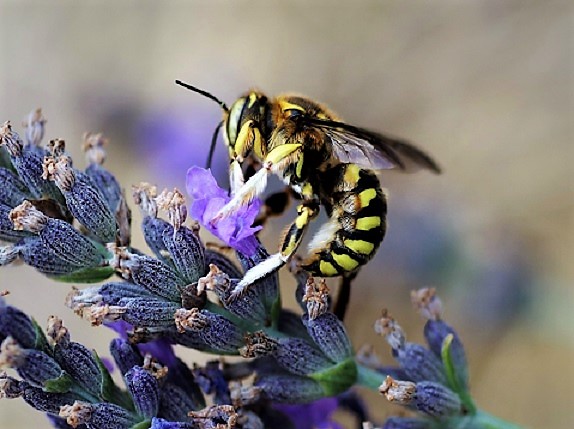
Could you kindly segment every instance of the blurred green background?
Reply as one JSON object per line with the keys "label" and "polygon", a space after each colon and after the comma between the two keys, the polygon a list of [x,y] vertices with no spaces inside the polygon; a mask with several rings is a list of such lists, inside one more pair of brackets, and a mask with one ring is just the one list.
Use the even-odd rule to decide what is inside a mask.
{"label": "blurred green background", "polygon": [[[211,91],[228,103],[252,86],[273,94],[296,91],[328,104],[348,122],[410,139],[434,154],[444,168],[444,175],[383,173],[380,179],[390,192],[389,234],[377,256],[361,273],[354,286],[348,318],[349,331],[357,347],[368,341],[390,362],[389,350],[371,329],[383,305],[401,322],[411,340],[421,340],[422,322],[410,307],[408,290],[428,285],[436,286],[446,305],[446,319],[458,328],[470,354],[472,390],[479,405],[491,413],[529,427],[560,428],[574,427],[571,387],[574,383],[574,190],[573,186],[574,8],[570,1],[314,1],[190,1],[60,2],[0,0],[0,121],[12,120],[16,130],[30,110],[41,106],[48,121],[46,139],[62,137],[79,162],[82,132],[101,131],[110,139],[107,165],[126,187],[143,180],[184,190],[185,171],[191,164],[204,164],[212,131],[222,115],[215,104],[173,84],[176,77]],[[49,314],[59,314],[71,329],[73,338],[107,355],[108,331],[90,327],[62,305],[70,285],[52,283],[24,266],[0,269],[0,290],[10,289],[9,302],[33,314],[43,326]],[[49,427],[46,418],[19,401],[1,400],[0,427]],[[278,233],[293,215],[292,211],[272,221],[262,236],[270,250],[278,244]],[[376,422],[397,411],[374,393],[368,397]],[[214,171],[224,180],[226,155],[221,142]],[[285,295],[292,295],[292,280],[284,273]],[[135,215],[135,245],[142,246]],[[187,362],[203,358],[188,353]]]}

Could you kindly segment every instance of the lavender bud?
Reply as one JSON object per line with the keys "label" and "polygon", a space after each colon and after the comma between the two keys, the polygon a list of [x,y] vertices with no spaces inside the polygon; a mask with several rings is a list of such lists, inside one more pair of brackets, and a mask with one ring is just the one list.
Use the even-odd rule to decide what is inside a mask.
{"label": "lavender bud", "polygon": [[323,389],[319,383],[307,377],[280,375],[274,376],[267,376],[257,381],[255,385],[262,389],[262,395],[273,402],[284,403],[302,403],[314,401],[324,396]]}
{"label": "lavender bud", "polygon": [[398,361],[410,380],[417,382],[422,381],[434,381],[446,384],[446,377],[442,363],[431,351],[418,344],[406,342],[403,349],[393,350],[394,357]]}
{"label": "lavender bud", "polygon": [[211,263],[209,272],[205,277],[201,277],[198,282],[198,290],[206,289],[214,291],[223,304],[223,306],[233,314],[247,321],[257,324],[264,324],[267,314],[261,295],[261,290],[256,287],[247,289],[243,294],[241,299],[233,300],[230,298],[238,282],[237,280],[231,280],[227,274],[222,271],[216,266]]}
{"label": "lavender bud", "polygon": [[274,356],[278,364],[290,372],[297,375],[307,375],[327,368],[333,365],[333,362],[328,359],[322,352],[318,350],[306,341],[298,338],[285,338],[280,339],[276,350]]}
{"label": "lavender bud", "polygon": [[416,396],[415,405],[418,410],[433,417],[443,417],[461,413],[461,401],[457,394],[441,384],[433,382],[421,382],[416,384]]}
{"label": "lavender bud", "polygon": [[301,320],[301,316],[292,312],[288,310],[282,310],[279,315],[279,319],[278,323],[279,327],[279,331],[285,333],[291,337],[295,337],[307,339],[310,341],[312,341],[306,329]]}
{"label": "lavender bud", "polygon": [[235,353],[244,345],[243,333],[240,329],[225,317],[206,310],[190,309],[192,310],[179,309],[176,314],[176,325],[180,331],[187,330],[194,332],[209,346],[213,349],[222,352],[231,353]]}
{"label": "lavender bud", "polygon": [[180,305],[176,303],[161,300],[153,298],[133,298],[131,299],[124,299],[120,300],[119,306],[124,308],[124,312],[122,319],[136,327],[147,327],[149,328],[174,326],[174,316],[177,310],[180,309]]}
{"label": "lavender bud", "polygon": [[29,192],[33,198],[40,199],[47,196],[59,200],[61,199],[61,194],[54,184],[47,181],[43,178],[43,158],[47,154],[44,150],[34,146],[28,146],[25,149],[18,133],[12,131],[10,123],[6,122],[0,129],[0,145],[5,146],[10,156],[11,162],[17,172],[19,177],[27,187]]}
{"label": "lavender bud", "polygon": [[416,418],[400,417],[389,417],[386,421],[382,429],[432,429],[432,425],[429,421],[421,419]]}
{"label": "lavender bud", "polygon": [[435,355],[442,360],[441,350],[447,337],[451,334],[452,338],[449,347],[449,351],[453,366],[454,374],[458,383],[460,388],[467,389],[469,380],[467,360],[463,345],[458,335],[455,330],[443,321],[439,320],[428,320],[425,325],[424,330],[425,337],[430,348]]}
{"label": "lavender bud", "polygon": [[171,258],[169,257],[169,253],[163,241],[163,231],[171,226],[165,220],[150,216],[145,216],[142,221],[142,230],[146,243],[158,259],[160,259],[167,264],[172,264]]}
{"label": "lavender bud", "polygon": [[0,344],[0,367],[5,366],[17,369],[20,376],[25,380],[40,387],[44,387],[44,383],[50,380],[56,379],[63,375],[62,370],[56,361],[45,353],[41,351],[30,349],[23,349],[12,337],[8,337]]}
{"label": "lavender bud", "polygon": [[129,258],[122,263],[122,268],[129,270],[133,282],[141,286],[149,291],[153,294],[174,302],[181,302],[181,288],[185,283],[170,267],[159,260],[148,256],[141,256],[133,254],[129,254]]}
{"label": "lavender bud", "polygon": [[49,218],[39,211],[30,202],[26,201],[11,211],[10,216],[15,228],[22,229],[38,234],[45,246],[49,248],[53,253],[61,259],[71,264],[82,267],[100,266],[103,265],[103,252],[99,249],[87,238],[80,233],[69,224],[61,220],[57,219]]}
{"label": "lavender bud", "polygon": [[2,341],[9,336],[15,339],[20,346],[27,349],[32,349],[36,348],[36,330],[30,318],[25,313],[14,307],[7,305],[4,299],[0,297],[0,341]]}
{"label": "lavender bud", "polygon": [[205,400],[198,384],[195,379],[194,373],[192,371],[181,359],[175,358],[173,362],[169,363],[169,370],[167,378],[167,383],[163,385],[166,387],[171,384],[177,385],[179,387],[189,396],[194,405],[190,409],[200,409],[205,407]]}
{"label": "lavender bud", "polygon": [[5,168],[0,168],[0,182],[2,185],[0,188],[0,203],[13,207],[19,204],[24,200],[28,198],[28,190],[25,184],[11,171]]}
{"label": "lavender bud", "polygon": [[343,323],[332,313],[324,313],[314,319],[308,319],[303,316],[303,322],[306,326],[309,334],[313,340],[325,355],[335,362],[340,362],[352,356],[353,352],[352,347]]}
{"label": "lavender bud", "polygon": [[[143,297],[141,298],[154,297],[151,293],[139,285],[128,282],[109,282],[95,289],[100,300],[96,302],[102,302],[111,305],[118,305],[121,299],[126,298],[134,298]],[[85,289],[77,293],[82,294],[89,289]],[[86,299],[79,298],[80,301],[87,302]]]}
{"label": "lavender bud", "polygon": [[195,367],[193,370],[193,374],[198,385],[205,394],[214,394],[214,402],[217,404],[227,404],[231,402],[228,384],[221,368],[221,363],[218,361],[210,361],[206,363],[205,367]]}
{"label": "lavender bud", "polygon": [[19,246],[10,245],[8,246],[4,246],[0,247],[0,267],[9,264],[13,262],[18,258],[20,250]]}
{"label": "lavender bud", "polygon": [[84,141],[83,148],[89,165],[84,172],[92,181],[97,189],[100,191],[112,213],[116,213],[119,204],[122,197],[122,191],[120,186],[113,174],[100,165],[104,162],[106,154],[103,148],[107,141],[101,134],[87,133],[84,136]]}
{"label": "lavender bud", "polygon": [[95,164],[90,164],[85,171],[86,176],[88,176],[94,185],[99,191],[103,197],[112,213],[116,213],[121,199],[122,199],[122,190],[114,175],[99,165]]}
{"label": "lavender bud", "polygon": [[78,396],[72,393],[55,393],[47,392],[40,388],[29,386],[23,390],[23,399],[34,408],[40,411],[49,413],[57,416],[61,407],[75,402],[78,398]]}
{"label": "lavender bud", "polygon": [[103,376],[92,351],[79,343],[69,341],[69,343],[66,338],[62,338],[55,346],[54,351],[54,357],[61,366],[75,381],[79,385],[85,390],[97,397],[101,397],[103,382]]}
{"label": "lavender bud", "polygon": [[193,231],[188,228],[183,226],[176,230],[170,225],[163,230],[163,240],[165,247],[169,253],[172,261],[178,272],[186,283],[192,283],[197,281],[199,277],[205,273],[204,248],[199,238]]}
{"label": "lavender bud", "polygon": [[169,383],[161,387],[160,396],[160,402],[158,414],[170,421],[184,421],[188,420],[188,412],[191,410],[196,410],[204,407],[206,404],[199,404],[190,397],[187,392],[180,387],[174,384]]}
{"label": "lavender bud", "polygon": [[131,368],[138,366],[143,366],[144,360],[136,346],[121,338],[114,338],[110,344],[110,352],[122,375],[126,374]]}
{"label": "lavender bud", "polygon": [[126,382],[127,387],[133,399],[137,414],[145,418],[149,419],[156,415],[159,407],[159,392],[157,379],[150,373],[138,365],[127,372],[124,377]]}
{"label": "lavender bud", "polygon": [[[265,304],[265,308],[269,311],[276,305],[279,295],[279,281],[277,272],[276,272],[256,282],[256,285],[252,288],[257,290],[261,297],[262,302]],[[258,241],[258,247],[256,252],[250,258],[246,258],[241,252],[236,252],[238,258],[243,268],[244,272],[246,272],[251,268],[267,259],[270,256],[263,246]]]}
{"label": "lavender bud", "polygon": [[48,247],[42,239],[38,237],[26,237],[21,243],[19,247],[19,252],[24,262],[28,265],[36,269],[43,274],[55,276],[69,274],[75,271],[82,269],[82,266],[71,263],[61,258],[55,254],[51,247]]}
{"label": "lavender bud", "polygon": [[77,401],[72,405],[62,406],[58,415],[66,420],[73,428],[81,424],[86,424],[88,428],[101,429],[123,429],[130,428],[137,423],[139,419],[131,413],[117,405],[109,403],[99,403],[93,404]]}

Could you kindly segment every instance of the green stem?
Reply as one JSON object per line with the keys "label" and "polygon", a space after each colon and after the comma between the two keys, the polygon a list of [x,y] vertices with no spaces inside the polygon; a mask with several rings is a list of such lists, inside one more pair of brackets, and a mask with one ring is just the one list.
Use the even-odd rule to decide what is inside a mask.
{"label": "green stem", "polygon": [[385,381],[386,375],[369,368],[358,363],[356,363],[357,367],[357,379],[356,384],[377,391],[380,385]]}
{"label": "green stem", "polygon": [[522,429],[522,427],[513,423],[506,421],[480,410],[478,410],[476,414],[469,418],[472,418],[472,427],[484,429]]}

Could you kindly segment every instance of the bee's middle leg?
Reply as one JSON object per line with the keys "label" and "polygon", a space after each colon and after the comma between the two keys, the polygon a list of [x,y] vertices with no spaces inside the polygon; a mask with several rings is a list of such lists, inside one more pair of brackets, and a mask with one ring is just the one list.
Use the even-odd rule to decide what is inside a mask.
{"label": "bee's middle leg", "polygon": [[273,193],[265,199],[259,215],[255,220],[253,226],[265,225],[269,217],[279,216],[284,213],[289,204],[290,201],[293,196],[293,192],[290,187],[286,187],[284,190]]}

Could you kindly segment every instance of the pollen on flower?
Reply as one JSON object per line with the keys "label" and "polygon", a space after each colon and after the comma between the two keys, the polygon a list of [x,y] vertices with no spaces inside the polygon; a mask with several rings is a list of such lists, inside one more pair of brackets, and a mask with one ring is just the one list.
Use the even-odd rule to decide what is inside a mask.
{"label": "pollen on flower", "polygon": [[130,254],[127,247],[119,246],[114,243],[108,243],[106,246],[107,249],[112,255],[108,261],[109,266],[115,269],[123,278],[127,279],[131,278],[130,277],[129,263],[126,267],[126,261],[128,261],[130,257]]}
{"label": "pollen on flower", "polygon": [[87,162],[91,164],[95,164],[99,165],[103,164],[106,158],[106,152],[103,147],[108,144],[108,140],[104,137],[102,133],[94,133],[86,132],[83,136],[83,140],[82,149],[85,154]]}
{"label": "pollen on flower", "polygon": [[406,340],[405,335],[402,329],[398,323],[391,316],[387,309],[384,309],[382,313],[382,317],[376,321],[374,326],[375,332],[379,335],[384,336],[389,344],[393,349],[399,349],[403,348]]}
{"label": "pollen on flower", "polygon": [[22,359],[22,349],[15,339],[9,336],[4,339],[0,345],[0,367],[18,367]]}
{"label": "pollen on flower", "polygon": [[[227,423],[224,425],[220,425],[214,426],[218,429],[230,429],[234,428],[236,424],[238,419],[238,415],[234,407],[230,405],[216,405],[207,407],[202,410],[198,411],[189,411],[188,416],[193,418],[202,420],[205,419],[218,420],[222,420]],[[207,423],[205,427],[210,427]]]}
{"label": "pollen on flower", "polygon": [[269,355],[271,353],[277,349],[278,341],[268,336],[263,331],[259,331],[245,336],[245,346],[239,350],[241,356],[247,358],[251,358]]}
{"label": "pollen on flower", "polygon": [[169,371],[168,367],[159,363],[150,353],[146,353],[142,367],[151,374],[158,380],[163,378],[167,376]]}
{"label": "pollen on flower", "polygon": [[0,128],[0,145],[5,145],[6,148],[11,156],[21,156],[23,148],[23,144],[18,134],[18,133],[12,131],[12,129],[10,121],[6,121]]}
{"label": "pollen on flower", "polygon": [[187,208],[185,204],[185,199],[182,193],[175,187],[173,191],[163,190],[161,194],[156,197],[156,201],[159,208],[166,211],[168,214],[168,218],[174,229],[174,233],[181,228],[187,217]]}
{"label": "pollen on flower", "polygon": [[209,264],[209,271],[207,275],[199,279],[197,285],[197,293],[198,295],[202,294],[205,290],[213,291],[219,288],[226,290],[230,284],[230,280],[228,275],[220,270],[215,264]]}
{"label": "pollen on flower", "polygon": [[157,187],[150,184],[146,182],[140,182],[140,184],[132,186],[132,193],[133,199],[136,205],[139,206],[144,213],[145,214],[152,217],[157,217],[158,205],[156,200],[157,194]]}
{"label": "pollen on flower", "polygon": [[59,416],[66,419],[67,423],[74,428],[86,422],[90,419],[92,412],[92,406],[88,403],[79,401],[75,401],[72,405],[64,405],[60,407]]}
{"label": "pollen on flower", "polygon": [[68,330],[63,324],[63,320],[55,316],[49,316],[47,324],[47,335],[49,339],[58,344],[64,341],[69,341],[70,335]]}
{"label": "pollen on flower", "polygon": [[230,395],[233,406],[237,407],[241,407],[255,403],[260,400],[263,390],[261,387],[255,386],[245,386],[239,381],[234,381],[229,384]]}
{"label": "pollen on flower", "polygon": [[442,303],[440,299],[436,294],[436,288],[422,288],[417,290],[411,291],[411,301],[415,309],[427,320],[440,320],[442,313]]}
{"label": "pollen on flower", "polygon": [[416,383],[405,381],[398,381],[389,376],[388,375],[379,388],[379,392],[385,396],[388,401],[405,405],[409,404],[413,401],[416,394]]}
{"label": "pollen on flower", "polygon": [[26,128],[26,135],[28,143],[38,146],[43,138],[45,129],[44,125],[47,121],[43,115],[41,108],[37,108],[30,113],[27,118],[28,119],[21,124]]}
{"label": "pollen on flower", "polygon": [[45,180],[49,180],[54,181],[57,187],[64,192],[70,192],[76,180],[75,174],[72,168],[72,161],[70,157],[65,155],[61,155],[59,156],[49,156],[45,157],[43,165],[44,171],[42,177]]}
{"label": "pollen on flower", "polygon": [[43,230],[47,223],[49,218],[46,216],[29,201],[25,200],[19,205],[10,211],[9,217],[13,224],[15,230],[23,230],[35,233],[38,233]]}
{"label": "pollen on flower", "polygon": [[65,140],[61,139],[53,139],[48,142],[47,147],[48,151],[56,158],[61,156],[65,154],[66,145]]}
{"label": "pollen on flower", "polygon": [[307,311],[311,320],[315,319],[329,310],[329,291],[325,279],[321,279],[317,285],[313,277],[309,277],[307,281],[303,298],[303,302],[307,302]]}
{"label": "pollen on flower", "polygon": [[206,318],[202,316],[198,308],[194,308],[187,310],[182,308],[177,310],[176,311],[174,316],[175,320],[175,324],[178,332],[183,333],[188,329],[192,331],[198,331],[206,327],[208,322],[207,322]]}

